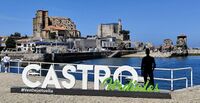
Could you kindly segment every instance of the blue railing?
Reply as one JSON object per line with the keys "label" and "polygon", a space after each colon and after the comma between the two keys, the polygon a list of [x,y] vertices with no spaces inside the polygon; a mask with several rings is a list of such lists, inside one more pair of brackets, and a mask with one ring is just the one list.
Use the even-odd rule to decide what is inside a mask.
{"label": "blue railing", "polygon": [[[185,82],[185,87],[183,88],[193,87],[193,69],[190,67],[186,67],[184,68],[155,68],[155,72],[157,71],[161,71],[165,72],[164,74],[169,76],[161,77],[155,77],[154,79],[159,81],[168,82],[166,83],[170,82],[170,89],[171,91],[176,90],[174,86],[174,82],[184,80]],[[63,67],[68,64],[76,66],[79,64],[61,63],[57,63],[43,62],[39,62],[21,61],[12,61],[11,60],[10,65],[8,69],[8,72],[16,73],[21,74],[24,68],[25,67],[30,64],[37,64],[41,66],[43,68],[39,70],[41,71],[34,71],[30,72],[30,76],[32,73],[32,75],[45,76],[50,66],[50,65],[54,65],[56,71],[58,75],[58,77],[62,78],[61,74],[62,70]],[[180,71],[189,72],[189,75],[191,76],[186,76],[176,77],[174,72],[176,71]],[[130,74],[124,73],[120,75],[120,80],[121,82],[126,80],[126,78],[130,77]],[[82,73],[82,71],[76,71],[76,72],[71,74],[75,75],[76,79],[82,79],[81,76],[78,75]],[[110,69],[112,74],[110,75],[112,76],[114,71],[117,70],[115,69],[121,66],[108,66]],[[94,71],[89,71],[88,74],[90,78],[88,79],[92,81],[94,76]],[[139,75],[140,68],[141,67],[133,67],[138,73]],[[0,72],[4,72],[4,67],[1,67]],[[103,71],[100,75],[104,75]],[[141,81],[142,78],[143,77],[139,77]],[[171,73],[166,73],[166,72],[170,72]]]}

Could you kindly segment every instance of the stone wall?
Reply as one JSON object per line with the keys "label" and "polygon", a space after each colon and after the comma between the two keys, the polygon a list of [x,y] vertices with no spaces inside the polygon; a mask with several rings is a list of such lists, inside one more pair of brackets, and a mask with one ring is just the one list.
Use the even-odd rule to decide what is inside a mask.
{"label": "stone wall", "polygon": [[189,49],[188,52],[189,55],[200,55],[200,50],[198,49]]}
{"label": "stone wall", "polygon": [[37,62],[41,61],[41,62],[45,60],[44,58],[44,54],[24,54],[23,57],[24,55],[23,60],[26,61],[39,61]]}
{"label": "stone wall", "polygon": [[2,59],[7,53],[9,57],[11,57],[11,59],[20,59],[20,60],[24,57],[24,53],[16,53],[12,52],[10,53],[6,52],[6,53],[1,53],[0,56]]}
{"label": "stone wall", "polygon": [[36,61],[41,62],[46,60],[44,59],[48,57],[44,55],[46,54],[40,54],[26,53],[1,53],[0,56],[1,58],[5,56],[5,54],[9,54],[7,55],[12,59],[17,59],[25,61]]}
{"label": "stone wall", "polygon": [[[30,61],[43,62],[47,62],[64,63],[70,63],[83,60],[92,59],[101,58],[106,57],[112,53],[110,52],[84,52],[80,53],[63,53],[47,54],[37,54],[29,53],[31,54],[26,53],[28,54],[22,53],[7,53],[10,58],[11,56],[11,59],[19,59],[25,61]],[[0,57],[1,57],[5,56],[4,52],[3,55],[1,52]]]}
{"label": "stone wall", "polygon": [[45,52],[50,53],[67,53],[68,51],[67,50],[67,46],[46,46],[47,48],[46,49],[47,51]]}

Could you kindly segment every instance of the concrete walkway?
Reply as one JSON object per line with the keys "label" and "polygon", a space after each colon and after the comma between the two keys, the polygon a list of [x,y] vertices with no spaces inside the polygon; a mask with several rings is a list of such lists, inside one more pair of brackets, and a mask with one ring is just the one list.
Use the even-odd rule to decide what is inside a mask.
{"label": "concrete walkway", "polygon": [[[15,74],[8,74],[0,73],[0,103],[41,103],[45,102],[45,103],[49,102],[54,103],[200,103],[200,87],[198,86],[189,89],[176,91],[175,92],[171,92],[172,99],[155,99],[137,98],[115,97],[111,97],[87,96],[72,96],[54,95],[34,94],[11,94],[10,92],[10,88],[14,86],[24,86],[23,81],[22,83],[21,75]],[[42,80],[45,78],[39,77],[32,77],[31,75],[30,79],[33,80]],[[76,88],[80,88],[81,84],[81,81],[76,81],[75,89]],[[91,82],[88,83],[88,88],[93,88],[93,83]]]}

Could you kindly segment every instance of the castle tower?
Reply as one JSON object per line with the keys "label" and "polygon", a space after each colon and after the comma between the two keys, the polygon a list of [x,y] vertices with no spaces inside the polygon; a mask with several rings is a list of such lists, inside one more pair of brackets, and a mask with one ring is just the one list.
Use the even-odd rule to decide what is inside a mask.
{"label": "castle tower", "polygon": [[97,35],[100,39],[102,36],[102,27],[101,23],[98,27]]}
{"label": "castle tower", "polygon": [[188,51],[187,40],[187,36],[183,34],[179,35],[181,36],[177,36],[177,43],[175,47],[175,52],[176,50],[177,55],[188,55]]}
{"label": "castle tower", "polygon": [[48,17],[48,11],[44,11],[44,14],[45,24],[44,28],[48,26],[49,24],[48,20],[49,22]]}
{"label": "castle tower", "polygon": [[120,18],[118,21],[118,33],[119,35],[121,30],[122,32],[122,22]]}
{"label": "castle tower", "polygon": [[177,46],[187,47],[187,36],[183,34],[182,34],[178,36],[177,37]]}
{"label": "castle tower", "polygon": [[41,37],[42,31],[45,27],[47,27],[49,23],[48,22],[48,11],[38,10],[36,14],[36,16],[37,17],[33,18],[33,33],[34,37]]}

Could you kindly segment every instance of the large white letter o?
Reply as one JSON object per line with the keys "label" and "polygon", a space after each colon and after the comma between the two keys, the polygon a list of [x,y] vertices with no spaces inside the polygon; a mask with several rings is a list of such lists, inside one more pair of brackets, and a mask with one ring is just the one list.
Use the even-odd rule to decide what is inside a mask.
{"label": "large white letter o", "polygon": [[132,75],[132,80],[134,81],[138,81],[138,75],[136,71],[133,67],[129,66],[122,66],[118,68],[114,73],[114,78],[113,76],[114,82],[116,79],[117,81],[119,76],[123,71],[127,71],[131,73]]}

